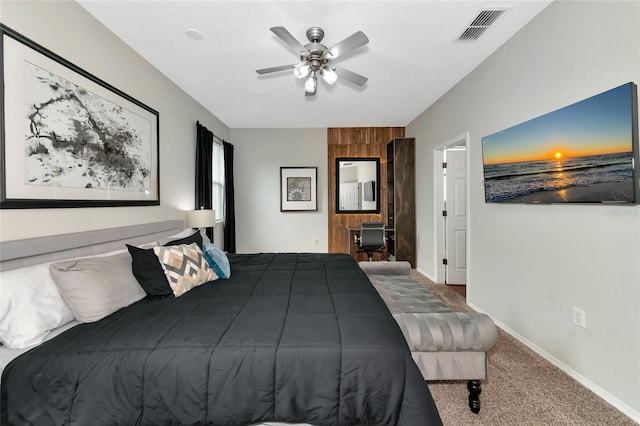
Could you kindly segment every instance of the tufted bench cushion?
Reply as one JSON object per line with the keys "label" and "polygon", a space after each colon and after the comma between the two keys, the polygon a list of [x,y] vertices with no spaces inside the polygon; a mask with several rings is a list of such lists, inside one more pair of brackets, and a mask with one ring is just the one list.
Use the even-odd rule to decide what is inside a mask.
{"label": "tufted bench cushion", "polygon": [[479,380],[487,378],[487,352],[496,341],[497,333],[495,325],[488,315],[479,313],[466,313],[454,312],[427,289],[411,277],[411,268],[409,262],[359,262],[360,266],[367,275],[387,305],[402,330],[412,352],[413,357],[426,380]]}

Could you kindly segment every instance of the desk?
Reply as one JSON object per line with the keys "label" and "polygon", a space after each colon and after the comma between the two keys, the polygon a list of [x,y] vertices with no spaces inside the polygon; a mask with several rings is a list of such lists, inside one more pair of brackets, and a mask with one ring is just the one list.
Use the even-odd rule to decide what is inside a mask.
{"label": "desk", "polygon": [[[356,248],[358,248],[355,244],[355,237],[359,235],[360,231],[360,226],[356,227],[346,225],[346,230],[345,253],[348,253],[358,261],[362,260],[366,261],[368,259],[366,253],[362,252],[358,253]],[[385,248],[382,253],[374,253],[374,256],[373,260],[394,260],[395,256],[395,230],[391,228],[385,228],[386,243]]]}

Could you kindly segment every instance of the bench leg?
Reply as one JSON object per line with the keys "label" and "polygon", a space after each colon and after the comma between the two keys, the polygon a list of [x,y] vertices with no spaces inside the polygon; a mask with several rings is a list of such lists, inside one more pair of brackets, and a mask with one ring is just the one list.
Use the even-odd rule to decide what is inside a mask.
{"label": "bench leg", "polygon": [[481,392],[481,384],[480,380],[469,380],[467,383],[467,387],[469,391],[469,395],[468,399],[470,408],[473,413],[477,414],[480,410],[480,401],[479,397]]}

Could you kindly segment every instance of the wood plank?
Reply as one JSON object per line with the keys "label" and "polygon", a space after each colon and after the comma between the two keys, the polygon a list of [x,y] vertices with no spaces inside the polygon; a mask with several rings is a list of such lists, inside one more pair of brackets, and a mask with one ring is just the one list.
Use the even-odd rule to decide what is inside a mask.
{"label": "wood plank", "polygon": [[415,205],[416,201],[415,190],[415,140],[412,138],[396,139],[395,143],[394,164],[395,175],[394,179],[395,189],[394,193],[395,197],[394,203],[395,207],[395,229],[396,259],[409,261],[414,268],[416,264],[416,218]]}

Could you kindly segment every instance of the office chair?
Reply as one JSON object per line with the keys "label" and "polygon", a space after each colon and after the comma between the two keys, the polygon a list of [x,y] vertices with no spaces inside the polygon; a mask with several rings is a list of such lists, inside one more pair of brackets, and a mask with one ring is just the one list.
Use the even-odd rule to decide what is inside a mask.
{"label": "office chair", "polygon": [[363,252],[367,253],[369,261],[372,261],[373,253],[376,252],[383,252],[386,241],[384,223],[371,222],[367,223],[361,223],[360,234],[355,236],[355,244],[358,248],[357,252]]}

